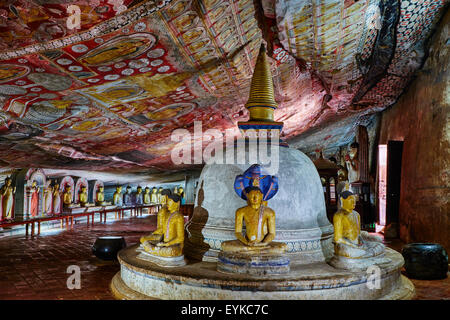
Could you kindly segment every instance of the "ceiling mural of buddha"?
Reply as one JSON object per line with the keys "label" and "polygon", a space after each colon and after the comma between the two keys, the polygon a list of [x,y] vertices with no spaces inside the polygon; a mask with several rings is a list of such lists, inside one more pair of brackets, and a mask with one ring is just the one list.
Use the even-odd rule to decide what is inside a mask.
{"label": "ceiling mural of buddha", "polygon": [[[333,118],[347,125],[350,118],[356,122],[391,105],[401,93],[424,58],[424,43],[444,11],[447,0],[414,1],[410,0],[394,1],[364,0],[357,1],[243,0],[126,0],[118,2],[104,0],[52,1],[17,1],[10,5],[6,2],[0,5],[0,117],[4,118],[0,135],[0,161],[18,166],[56,166],[103,170],[134,169],[148,166],[151,170],[178,169],[170,162],[170,152],[175,143],[170,140],[170,133],[177,128],[191,128],[194,121],[202,121],[204,129],[213,128],[224,130],[236,127],[237,122],[247,120],[248,114],[244,106],[247,100],[253,69],[261,42],[267,43],[275,89],[275,97],[279,107],[275,112],[275,121],[284,121],[284,139],[289,140],[324,126]],[[79,8],[79,25],[70,29],[78,18],[67,8],[71,5]],[[16,150],[17,161],[5,152],[11,148]],[[75,152],[61,152],[70,146]],[[320,143],[340,143],[332,139]],[[33,156],[25,157],[26,152],[33,152]],[[384,70],[374,68],[381,65]]]}

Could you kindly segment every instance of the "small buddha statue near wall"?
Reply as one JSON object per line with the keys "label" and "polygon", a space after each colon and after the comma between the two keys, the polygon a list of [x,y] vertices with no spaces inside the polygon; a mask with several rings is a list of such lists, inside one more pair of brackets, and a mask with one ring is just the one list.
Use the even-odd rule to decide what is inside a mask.
{"label": "small buddha statue near wall", "polygon": [[122,206],[123,202],[122,201],[122,197],[121,192],[122,194],[122,187],[117,185],[115,193],[113,195],[113,205],[120,206]]}
{"label": "small buddha statue near wall", "polygon": [[146,205],[151,203],[150,187],[146,187],[144,191],[143,199],[143,203],[146,204]]}
{"label": "small buddha statue near wall", "polygon": [[173,194],[168,190],[168,192],[161,195],[167,198],[166,205],[158,212],[157,223],[157,229],[150,235],[146,237],[142,237],[140,241],[143,248],[146,252],[152,255],[162,257],[175,257],[183,255],[184,239],[184,218],[179,211],[180,201],[179,195]]}
{"label": "small buddha statue near wall", "polygon": [[66,186],[63,195],[63,204],[66,208],[71,206],[72,204],[73,195],[72,194],[71,186]]}
{"label": "small buddha statue near wall", "polygon": [[348,173],[348,179],[349,183],[353,183],[354,182],[359,181],[360,177],[359,176],[359,165],[358,152],[359,144],[355,142],[350,145],[349,153],[345,156],[345,161]]}
{"label": "small buddha statue near wall", "polygon": [[123,196],[123,204],[126,206],[131,206],[132,204],[132,203],[131,186],[127,186],[126,191]]}
{"label": "small buddha statue near wall", "polygon": [[96,193],[96,198],[95,202],[97,206],[105,206],[108,204],[105,202],[104,193],[104,188],[103,186],[99,186]]}
{"label": "small buddha statue near wall", "polygon": [[143,200],[142,187],[140,186],[138,186],[137,189],[135,196],[135,201],[136,205],[141,205],[143,204]]}
{"label": "small buddha statue near wall", "polygon": [[59,184],[55,184],[52,189],[53,191],[53,214],[60,214],[61,212],[61,196],[59,188]]}
{"label": "small buddha statue near wall", "polygon": [[8,220],[12,219],[12,211],[14,200],[14,196],[16,189],[16,188],[12,186],[12,181],[10,177],[5,178],[5,184],[1,187],[0,192],[1,197],[2,195],[2,210],[0,220]]}
{"label": "small buddha statue near wall", "polygon": [[165,197],[163,196],[162,195],[163,188],[161,187],[160,187],[157,194],[158,198],[158,202],[156,203],[164,205]]}
{"label": "small buddha statue near wall", "polygon": [[87,187],[83,185],[81,188],[79,195],[79,203],[81,207],[86,207],[88,203],[88,198]]}
{"label": "small buddha statue near wall", "polygon": [[155,187],[152,188],[151,197],[151,203],[155,204],[159,203],[158,191],[159,190]]}
{"label": "small buddha statue near wall", "polygon": [[51,180],[48,180],[43,190],[44,194],[43,195],[43,214],[51,214],[52,212],[52,197],[53,197],[52,193]]}

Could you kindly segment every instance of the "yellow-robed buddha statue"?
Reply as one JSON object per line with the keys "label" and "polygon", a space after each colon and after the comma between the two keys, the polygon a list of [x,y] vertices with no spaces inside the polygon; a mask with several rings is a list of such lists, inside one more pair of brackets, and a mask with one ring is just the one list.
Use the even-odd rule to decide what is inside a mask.
{"label": "yellow-robed buddha statue", "polygon": [[12,186],[12,181],[10,177],[5,178],[5,183],[0,190],[0,193],[2,197],[2,213],[1,211],[2,216],[0,217],[0,221],[4,219],[12,219],[12,211],[14,200],[14,196],[16,189],[17,188]]}
{"label": "yellow-robed buddha statue", "polygon": [[[163,232],[162,233],[163,227],[163,223],[164,217],[168,211],[167,206],[168,205],[163,205],[157,214],[157,229],[151,234],[150,235],[141,237],[140,241],[142,245],[145,241],[161,240]],[[167,197],[170,193],[171,194],[170,190],[166,189],[161,192],[161,197],[165,197],[167,203]]]}
{"label": "yellow-robed buddha statue", "polygon": [[[247,252],[264,253],[284,253],[287,247],[286,243],[272,242],[276,235],[275,220],[275,212],[270,208],[263,204],[263,194],[259,188],[254,186],[246,189],[247,197],[247,206],[237,209],[235,216],[235,235],[238,240],[230,241],[226,241],[222,243],[221,250],[228,253],[236,252],[237,253]],[[242,233],[244,224],[246,231],[245,235]]]}
{"label": "yellow-robed buddha statue", "polygon": [[72,205],[72,201],[73,197],[72,195],[71,186],[66,186],[63,195],[63,203],[64,207],[68,207]]}
{"label": "yellow-robed buddha statue", "polygon": [[357,258],[372,257],[384,252],[385,246],[381,243],[381,239],[375,236],[371,236],[365,231],[360,231],[360,215],[354,210],[356,202],[354,194],[347,190],[340,195],[341,207],[335,214],[333,218],[335,251],[335,254],[338,255],[349,258]]}
{"label": "yellow-robed buddha statue", "polygon": [[179,211],[180,203],[180,199],[179,195],[169,193],[167,196],[167,203],[158,213],[158,227],[152,234],[146,237],[142,237],[140,240],[144,251],[154,256],[163,257],[178,257],[183,255],[184,239],[184,217]]}
{"label": "yellow-robed buddha statue", "polygon": [[157,204],[158,202],[159,204],[158,197],[158,189],[155,187],[152,188],[151,199],[151,203]]}
{"label": "yellow-robed buddha statue", "polygon": [[354,210],[356,202],[355,196],[351,191],[345,190],[340,194],[340,208],[335,214],[333,218],[334,234],[334,247],[335,253],[334,257],[330,260],[330,264],[338,268],[350,269],[357,268],[365,268],[371,264],[380,263],[384,263],[386,259],[379,259],[384,256],[385,248],[381,238],[360,230],[360,215]]}
{"label": "yellow-robed buddha statue", "polygon": [[88,195],[86,186],[81,186],[81,189],[79,195],[79,203],[82,207],[86,207],[88,203]]}
{"label": "yellow-robed buddha statue", "polygon": [[[273,197],[278,191],[278,178],[263,173],[260,165],[254,164],[246,170],[243,174],[236,177],[234,188],[237,194],[243,199],[247,201],[247,205],[236,210],[235,215],[235,235],[238,240],[225,241],[222,243],[220,252],[218,258],[217,270],[221,272],[234,273],[242,273],[263,276],[270,274],[283,274],[289,272],[290,268],[290,259],[286,254],[287,244],[273,241],[276,235],[275,212],[266,205],[267,201]],[[245,224],[245,233],[243,232]]]}
{"label": "yellow-robed buddha statue", "polygon": [[117,185],[115,193],[113,195],[113,205],[120,206],[122,206],[122,197],[121,192],[122,194],[122,187]]}
{"label": "yellow-robed buddha statue", "polygon": [[147,186],[144,190],[143,199],[143,203],[146,204],[150,204],[151,202],[150,188],[148,187]]}
{"label": "yellow-robed buddha statue", "polygon": [[164,205],[165,205],[166,197],[165,198],[162,194],[163,189],[161,186],[158,191],[158,203]]}
{"label": "yellow-robed buddha statue", "polygon": [[104,193],[104,188],[103,186],[99,186],[96,193],[96,198],[95,202],[97,206],[105,206],[108,204],[105,202]]}

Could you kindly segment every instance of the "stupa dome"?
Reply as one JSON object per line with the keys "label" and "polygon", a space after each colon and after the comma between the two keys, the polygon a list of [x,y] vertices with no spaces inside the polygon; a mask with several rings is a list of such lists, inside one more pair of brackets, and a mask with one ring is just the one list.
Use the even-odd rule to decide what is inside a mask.
{"label": "stupa dome", "polygon": [[[279,147],[279,167],[277,172],[271,172],[271,167],[258,162],[267,173],[279,177],[279,192],[268,202],[268,206],[276,212],[276,241],[286,242],[291,259],[303,263],[308,263],[327,260],[333,253],[332,241],[333,227],[327,219],[323,190],[319,175],[312,161],[304,154],[298,150],[285,147]],[[237,195],[233,188],[235,177],[243,173],[252,163],[248,162],[249,152],[248,145],[245,152],[247,162],[243,164],[209,164],[205,165],[200,176],[197,190],[193,217],[187,228],[189,234],[187,241],[185,253],[190,257],[207,261],[216,261],[222,241],[232,240],[236,238],[234,234],[235,213],[238,208],[245,206],[246,202]]]}

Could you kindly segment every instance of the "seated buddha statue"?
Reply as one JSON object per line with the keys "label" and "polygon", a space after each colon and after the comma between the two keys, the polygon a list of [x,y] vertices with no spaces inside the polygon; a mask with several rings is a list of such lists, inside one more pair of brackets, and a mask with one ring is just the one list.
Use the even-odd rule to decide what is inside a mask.
{"label": "seated buddha statue", "polygon": [[[221,250],[228,253],[235,252],[241,253],[246,252],[271,253],[284,253],[287,247],[285,243],[272,242],[276,235],[275,228],[275,212],[270,208],[263,204],[263,194],[259,187],[253,186],[246,188],[247,200],[247,206],[237,209],[235,216],[235,235],[238,240],[230,241],[226,241],[222,243]],[[242,233],[244,224],[246,229],[245,235]]]}
{"label": "seated buddha statue", "polygon": [[151,235],[140,239],[141,245],[144,251],[154,256],[163,257],[178,257],[183,255],[184,237],[184,216],[179,212],[180,202],[180,196],[171,193],[167,195],[167,201],[166,205],[158,214],[158,228]]}
{"label": "seated buddha statue", "polygon": [[162,195],[163,188],[161,187],[160,187],[157,194],[158,200],[158,202],[156,203],[164,205],[165,197],[163,196]]}
{"label": "seated buddha statue", "polygon": [[145,203],[146,205],[151,203],[151,201],[150,188],[148,187],[147,186],[144,190],[143,201],[144,205]]}
{"label": "seated buddha statue", "polygon": [[66,207],[71,207],[72,205],[72,201],[73,197],[72,195],[71,186],[66,186],[63,195],[63,206]]}
{"label": "seated buddha statue", "polygon": [[99,186],[96,193],[96,198],[95,202],[97,206],[105,206],[108,204],[105,202],[104,193],[104,188],[103,186]]}
{"label": "seated buddha statue", "polygon": [[140,186],[138,186],[137,189],[135,196],[135,204],[138,205],[142,205],[143,203],[143,198],[142,187]]}
{"label": "seated buddha statue", "polygon": [[[218,258],[217,270],[221,272],[232,273],[242,273],[260,276],[264,276],[268,274],[284,274],[290,271],[290,259],[286,254],[287,244],[280,242],[274,242],[276,234],[275,217],[275,212],[266,205],[267,201],[277,193],[278,189],[278,178],[262,173],[262,168],[258,165],[253,165],[242,174],[236,177],[234,186],[235,190],[241,198],[247,201],[247,205],[236,210],[235,215],[235,235],[237,240],[226,241],[222,242],[221,249]],[[245,233],[243,232],[245,224]]]}
{"label": "seated buddha statue", "polygon": [[[167,212],[167,205],[163,205],[157,214],[157,229],[151,234],[150,235],[141,237],[140,241],[142,245],[145,241],[161,240],[163,233],[163,225],[164,217],[166,216]],[[161,197],[166,197],[166,204],[167,202],[167,198],[171,193],[169,189],[164,189],[161,193]]]}
{"label": "seated buddha statue", "polygon": [[132,201],[131,186],[127,186],[126,189],[126,191],[123,196],[123,204],[126,206],[130,206],[132,205]]}
{"label": "seated buddha statue", "polygon": [[333,258],[331,259],[330,264],[339,268],[349,268],[361,266],[363,268],[369,265],[365,260],[384,256],[385,248],[381,238],[371,235],[365,231],[360,231],[360,215],[354,210],[356,202],[355,195],[350,191],[346,190],[341,193],[340,198],[340,208],[335,214],[333,218],[334,234],[334,247],[335,253]]}
{"label": "seated buddha statue", "polygon": [[88,203],[88,195],[86,186],[81,186],[81,189],[79,195],[79,203],[81,207],[86,207]]}
{"label": "seated buddha statue", "polygon": [[117,189],[113,195],[113,205],[120,206],[122,206],[123,202],[122,203],[122,198],[121,191],[122,193],[122,188],[123,187],[119,186],[115,188]]}
{"label": "seated buddha statue", "polygon": [[159,203],[158,198],[158,190],[155,186],[154,188],[153,186],[150,198],[151,199],[151,203],[155,204]]}

